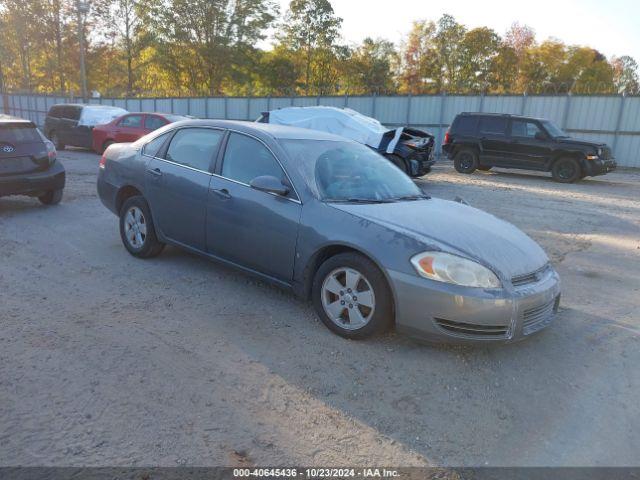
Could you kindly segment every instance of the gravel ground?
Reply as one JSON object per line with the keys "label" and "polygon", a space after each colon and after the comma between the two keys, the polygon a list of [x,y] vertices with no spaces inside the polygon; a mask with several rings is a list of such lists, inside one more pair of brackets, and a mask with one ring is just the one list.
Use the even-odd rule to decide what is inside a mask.
{"label": "gravel ground", "polygon": [[457,197],[516,224],[544,246],[563,280],[563,306],[553,326],[522,343],[505,346],[452,347],[424,346],[395,333],[359,343],[335,337],[317,320],[310,306],[253,278],[170,247],[150,262],[133,259],[120,244],[116,218],[101,205],[94,191],[98,157],[85,151],[67,151],[60,154],[69,174],[63,204],[45,209],[34,198],[0,198],[0,465],[195,465],[459,465],[640,465],[640,369],[640,172],[625,171],[571,185],[558,185],[545,176],[505,171],[459,175],[445,162],[420,183],[430,195],[451,199]]}

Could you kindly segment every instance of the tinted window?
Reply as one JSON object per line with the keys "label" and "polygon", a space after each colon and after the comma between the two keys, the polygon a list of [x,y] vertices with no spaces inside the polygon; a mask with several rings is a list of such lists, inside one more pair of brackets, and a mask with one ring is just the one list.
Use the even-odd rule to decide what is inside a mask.
{"label": "tinted window", "polygon": [[481,133],[497,134],[502,135],[506,135],[507,119],[508,118],[496,116],[490,116],[486,117],[482,117],[480,121],[480,127],[479,129]]}
{"label": "tinted window", "polygon": [[162,147],[170,134],[166,132],[166,134],[161,135],[145,145],[143,148],[143,154],[150,156],[158,156],[158,152]]}
{"label": "tinted window", "polygon": [[231,133],[227,146],[224,158],[222,170],[222,176],[247,184],[249,184],[255,177],[270,175],[282,180],[286,179],[283,171],[277,161],[266,147],[260,142],[250,137],[241,134]]}
{"label": "tinted window", "polygon": [[59,118],[62,116],[63,110],[63,106],[53,106],[49,111],[49,116],[55,118]]}
{"label": "tinted window", "polygon": [[319,140],[280,140],[312,190],[318,198],[329,201],[365,200],[378,201],[420,196],[422,192],[407,175],[388,160],[364,145],[348,142],[323,141]]}
{"label": "tinted window", "polygon": [[166,154],[166,159],[179,164],[184,165],[204,171],[208,171],[212,160],[218,148],[220,142],[223,136],[223,132],[219,130],[206,129],[200,128],[186,128],[178,131],[172,139]]}
{"label": "tinted window", "polygon": [[69,106],[63,106],[62,109],[61,117],[66,119],[79,120],[80,116],[81,109],[79,107]]}
{"label": "tinted window", "polygon": [[455,121],[452,129],[455,133],[465,135],[471,135],[475,134],[476,127],[477,123],[477,117],[473,116],[459,116]]}
{"label": "tinted window", "polygon": [[511,134],[512,136],[534,138],[537,133],[541,131],[537,124],[533,122],[521,120],[513,120]]}
{"label": "tinted window", "polygon": [[0,142],[6,142],[14,145],[22,143],[42,142],[43,140],[35,126],[32,124],[7,124],[3,125],[0,125]]}
{"label": "tinted window", "polygon": [[130,115],[125,117],[120,121],[119,125],[123,127],[125,127],[138,128],[142,126],[142,118],[144,118],[140,115]]}
{"label": "tinted window", "polygon": [[155,130],[167,124],[167,122],[163,119],[159,117],[155,116],[150,116],[150,115],[146,117],[145,122],[145,128],[151,130]]}

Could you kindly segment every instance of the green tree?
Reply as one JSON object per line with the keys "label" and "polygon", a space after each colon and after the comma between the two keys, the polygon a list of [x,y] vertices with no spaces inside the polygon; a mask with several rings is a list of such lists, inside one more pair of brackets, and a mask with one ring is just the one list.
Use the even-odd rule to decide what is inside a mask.
{"label": "green tree", "polygon": [[340,36],[340,30],[342,19],[336,16],[329,0],[292,0],[290,4],[278,37],[282,45],[295,52],[302,55],[302,59],[304,75],[304,91],[309,94],[313,83],[320,87],[326,83],[326,78],[312,78],[313,72],[322,77],[327,73],[323,69],[336,51],[336,43]]}
{"label": "green tree", "polygon": [[153,39],[156,58],[165,68],[173,69],[178,73],[174,83],[178,88],[185,79],[191,92],[196,93],[200,91],[203,84],[210,95],[221,94],[225,79],[229,76],[236,61],[244,56],[259,41],[265,38],[265,31],[275,18],[276,6],[271,0],[141,0],[140,10],[143,14],[147,36]]}
{"label": "green tree", "polygon": [[393,67],[397,62],[397,54],[393,43],[382,39],[365,38],[360,46],[349,52],[349,55],[345,62],[344,73],[344,79],[349,93],[356,94],[387,93],[395,91],[395,83],[393,71]]}
{"label": "green tree", "polygon": [[496,73],[497,59],[500,53],[501,40],[498,34],[490,28],[484,27],[480,27],[466,32],[460,46],[460,78],[459,84],[465,92],[484,92],[490,89],[495,82],[496,78]]}

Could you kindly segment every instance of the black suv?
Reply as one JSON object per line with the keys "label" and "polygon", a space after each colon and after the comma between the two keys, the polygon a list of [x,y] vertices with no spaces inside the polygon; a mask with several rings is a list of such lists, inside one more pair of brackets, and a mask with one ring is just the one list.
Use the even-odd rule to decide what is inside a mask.
{"label": "black suv", "polygon": [[461,173],[472,173],[477,169],[486,171],[494,167],[514,168],[543,171],[550,171],[557,182],[571,183],[587,176],[603,175],[615,169],[617,164],[612,157],[611,149],[607,145],[570,138],[563,130],[549,120],[502,114],[461,113],[457,116],[445,136],[442,149],[449,159],[453,159],[456,170]]}
{"label": "black suv", "polygon": [[52,141],[58,150],[63,150],[67,145],[90,149],[93,145],[92,130],[94,126],[108,123],[115,118],[128,113],[127,110],[118,107],[98,105],[78,104],[58,104],[51,107],[45,119],[44,130],[45,135]]}
{"label": "black suv", "polygon": [[60,202],[65,184],[65,169],[56,159],[56,150],[53,144],[45,138],[31,121],[0,114],[0,196],[19,195],[37,196],[43,204],[56,204]]}

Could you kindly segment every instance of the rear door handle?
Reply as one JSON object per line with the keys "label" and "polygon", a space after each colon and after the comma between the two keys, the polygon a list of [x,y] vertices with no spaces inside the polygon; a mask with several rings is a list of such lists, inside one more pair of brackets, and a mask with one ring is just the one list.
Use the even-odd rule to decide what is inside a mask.
{"label": "rear door handle", "polygon": [[231,196],[228,190],[224,188],[222,189],[214,189],[210,190],[216,195],[221,198],[226,200],[231,198]]}

